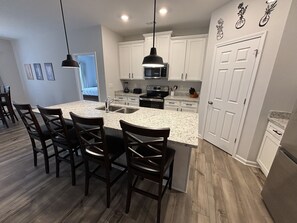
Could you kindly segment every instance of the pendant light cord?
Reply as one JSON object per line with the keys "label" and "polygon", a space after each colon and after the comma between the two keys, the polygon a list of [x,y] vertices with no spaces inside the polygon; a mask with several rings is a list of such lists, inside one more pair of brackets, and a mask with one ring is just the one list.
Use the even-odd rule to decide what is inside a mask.
{"label": "pendant light cord", "polygon": [[60,0],[61,11],[62,15],[63,23],[65,36],[67,48],[68,54],[70,54],[68,40],[66,29],[64,15],[63,9],[62,0]]}
{"label": "pendant light cord", "polygon": [[155,46],[155,32],[156,18],[156,0],[154,0],[154,13],[153,28],[153,49]]}

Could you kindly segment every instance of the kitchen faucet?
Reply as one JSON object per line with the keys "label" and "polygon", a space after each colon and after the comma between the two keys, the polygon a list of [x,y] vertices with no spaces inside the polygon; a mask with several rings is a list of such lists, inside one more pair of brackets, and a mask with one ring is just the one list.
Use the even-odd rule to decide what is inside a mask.
{"label": "kitchen faucet", "polygon": [[109,112],[110,104],[115,100],[110,98],[110,97],[107,97],[106,101],[105,99],[105,110],[107,114]]}

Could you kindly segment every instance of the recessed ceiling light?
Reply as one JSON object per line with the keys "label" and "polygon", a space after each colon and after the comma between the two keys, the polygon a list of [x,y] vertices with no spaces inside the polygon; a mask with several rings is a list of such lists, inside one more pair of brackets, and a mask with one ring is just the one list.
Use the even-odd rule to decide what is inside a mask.
{"label": "recessed ceiling light", "polygon": [[159,11],[160,15],[165,16],[167,14],[168,10],[167,9],[163,7],[163,9],[162,7]]}
{"label": "recessed ceiling light", "polygon": [[124,14],[121,16],[121,20],[125,22],[128,22],[129,18],[129,16]]}

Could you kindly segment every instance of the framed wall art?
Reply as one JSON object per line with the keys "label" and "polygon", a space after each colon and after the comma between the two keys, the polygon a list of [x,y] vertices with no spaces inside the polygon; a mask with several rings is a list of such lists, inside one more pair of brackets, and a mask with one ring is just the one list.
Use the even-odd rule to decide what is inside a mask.
{"label": "framed wall art", "polygon": [[44,80],[42,71],[41,64],[39,63],[34,63],[33,66],[35,71],[35,75],[37,80]]}
{"label": "framed wall art", "polygon": [[32,70],[31,64],[24,64],[25,72],[28,80],[34,80],[34,78]]}
{"label": "framed wall art", "polygon": [[51,81],[55,81],[54,70],[53,72],[53,67],[52,63],[44,63],[45,70],[47,78],[47,80]]}

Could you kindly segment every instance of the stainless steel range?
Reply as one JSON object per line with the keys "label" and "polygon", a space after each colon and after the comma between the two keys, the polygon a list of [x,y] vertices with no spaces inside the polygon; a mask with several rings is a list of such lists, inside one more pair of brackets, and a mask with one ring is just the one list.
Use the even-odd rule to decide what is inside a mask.
{"label": "stainless steel range", "polygon": [[164,109],[164,97],[168,96],[169,94],[169,86],[164,86],[148,85],[146,89],[147,90],[147,94],[140,96],[139,100],[141,101],[139,103],[140,107],[147,107],[151,108]]}

